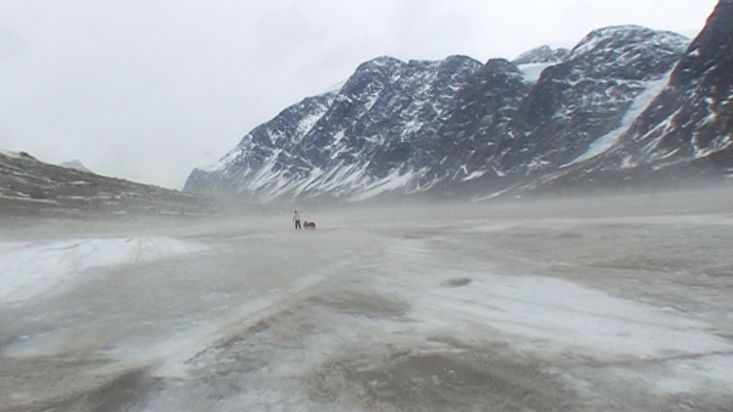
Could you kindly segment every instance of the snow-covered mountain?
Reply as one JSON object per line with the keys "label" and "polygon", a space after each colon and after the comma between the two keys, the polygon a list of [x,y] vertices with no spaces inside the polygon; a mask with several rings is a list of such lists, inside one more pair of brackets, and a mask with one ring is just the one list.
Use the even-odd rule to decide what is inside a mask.
{"label": "snow-covered mountain", "polygon": [[564,62],[570,54],[570,50],[563,48],[554,49],[549,46],[545,45],[523,53],[511,62],[520,68],[527,83],[532,84],[536,83],[544,70],[548,67],[554,65]]}
{"label": "snow-covered mountain", "polygon": [[688,43],[688,39],[673,33],[656,31],[636,26],[620,26],[601,29],[592,32],[575,47],[564,62],[547,68],[520,108],[514,119],[512,138],[504,141],[500,150],[497,167],[508,173],[531,175],[584,159],[600,149],[611,133],[636,116],[667,81],[667,76],[682,55]]}
{"label": "snow-covered mountain", "polygon": [[441,61],[402,61],[389,57],[380,57],[362,64],[338,92],[308,98],[280,113],[275,119],[260,126],[243,138],[239,145],[212,168],[195,170],[188,179],[186,190],[207,193],[224,193],[252,194],[260,200],[270,200],[280,198],[329,196],[357,200],[371,197],[386,191],[402,188],[412,191],[424,189],[416,185],[417,180],[431,169],[434,158],[420,155],[430,149],[423,136],[434,135],[455,102],[456,96],[468,86],[482,66],[478,61],[462,56],[453,56]]}
{"label": "snow-covered mountain", "polygon": [[560,63],[567,59],[570,53],[569,49],[561,48],[554,49],[547,45],[544,45],[524,53],[523,53],[512,62],[517,65],[537,64]]}
{"label": "snow-covered mountain", "polygon": [[726,0],[720,2],[701,33],[692,42],[674,69],[667,77],[639,96],[618,127],[595,142],[574,166],[542,178],[540,183],[551,188],[570,184],[577,186],[590,182],[616,185],[620,182],[653,180],[657,182],[687,180],[714,177],[722,178],[733,176],[733,1]]}
{"label": "snow-covered mountain", "polygon": [[[483,65],[467,57],[453,56],[441,61],[402,61],[384,56],[362,64],[340,90],[305,99],[252,131],[216,166],[192,171],[185,190],[201,193],[235,195],[260,201],[327,198],[362,200],[385,194],[486,197],[509,191],[533,189],[546,182],[573,175],[576,182],[594,180],[583,173],[591,164],[598,173],[614,164],[619,168],[673,161],[717,153],[730,146],[731,120],[730,96],[731,46],[730,2],[726,0],[719,5],[705,30],[692,44],[682,35],[634,26],[614,26],[593,31],[570,51],[543,47],[524,53],[514,60],[492,59]],[[722,163],[731,165],[729,154]]]}

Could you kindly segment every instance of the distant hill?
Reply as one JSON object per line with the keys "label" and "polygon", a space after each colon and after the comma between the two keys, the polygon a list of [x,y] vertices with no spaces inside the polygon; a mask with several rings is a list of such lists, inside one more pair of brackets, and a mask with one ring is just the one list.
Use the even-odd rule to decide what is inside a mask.
{"label": "distant hill", "polygon": [[68,215],[66,216],[97,214],[196,214],[200,213],[209,214],[216,212],[215,205],[206,197],[103,176],[42,162],[24,152],[18,153],[0,151],[0,215]]}

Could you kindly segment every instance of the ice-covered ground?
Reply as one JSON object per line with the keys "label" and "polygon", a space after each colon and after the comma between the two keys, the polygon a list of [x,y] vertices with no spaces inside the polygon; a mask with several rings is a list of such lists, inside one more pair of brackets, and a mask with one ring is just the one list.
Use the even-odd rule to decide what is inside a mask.
{"label": "ice-covered ground", "polygon": [[129,237],[127,238],[66,240],[49,242],[38,242],[0,243],[0,304],[26,300],[53,289],[59,289],[64,282],[78,280],[83,273],[90,269],[152,261],[166,257],[203,250],[203,246],[171,238],[159,237]]}
{"label": "ice-covered ground", "polygon": [[287,213],[236,219],[129,225],[117,231],[114,222],[81,224],[70,232],[56,233],[65,223],[2,224],[0,335],[0,411],[33,410],[177,411],[200,410],[350,411],[369,410],[628,410],[730,410],[733,403],[733,208],[732,195],[724,191],[664,197],[651,196],[504,205],[417,206],[341,211],[303,211],[304,217],[318,221],[318,231],[292,232]]}

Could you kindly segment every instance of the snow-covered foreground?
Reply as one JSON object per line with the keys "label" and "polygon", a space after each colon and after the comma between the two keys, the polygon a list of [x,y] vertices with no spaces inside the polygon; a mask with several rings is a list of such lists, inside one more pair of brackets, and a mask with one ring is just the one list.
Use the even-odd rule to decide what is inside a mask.
{"label": "snow-covered foreground", "polygon": [[245,410],[319,411],[368,410],[731,410],[733,399],[733,261],[733,213],[726,193],[719,202],[674,199],[653,204],[627,199],[532,205],[387,208],[346,212],[304,211],[319,223],[318,231],[297,233],[289,229],[289,215],[152,225],[145,223],[110,238],[113,224],[87,224],[73,232],[74,242],[47,234],[38,241],[38,228],[9,227],[0,258],[4,279],[0,304],[0,410],[240,411]]}
{"label": "snow-covered foreground", "polygon": [[135,264],[203,250],[203,246],[175,239],[162,237],[131,237],[127,238],[97,239],[82,239],[44,242],[0,243],[0,303],[16,302],[28,299],[53,289],[58,289],[64,281],[76,280],[86,271],[90,269],[127,264]]}

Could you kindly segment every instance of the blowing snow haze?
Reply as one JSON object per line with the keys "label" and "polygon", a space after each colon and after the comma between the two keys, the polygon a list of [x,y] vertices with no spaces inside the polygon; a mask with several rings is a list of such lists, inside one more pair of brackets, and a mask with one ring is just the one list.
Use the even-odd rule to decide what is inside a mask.
{"label": "blowing snow haze", "polygon": [[626,24],[697,34],[716,2],[709,0],[587,2],[579,1],[455,1],[451,2],[391,1],[227,2],[177,1],[145,2],[141,1],[105,2],[81,0],[70,2],[3,0],[0,21],[0,149],[29,152],[37,158],[54,163],[77,158],[97,173],[181,189],[192,167],[212,164],[233,147],[242,136],[300,99],[332,90],[332,86],[348,78],[361,63],[383,54],[403,60],[441,60],[452,55],[465,55],[484,63],[490,58],[511,58],[543,44],[571,47],[595,28]]}
{"label": "blowing snow haze", "polygon": [[535,412],[654,411],[733,412],[733,1],[416,1],[42,1],[0,0],[0,412],[317,411]]}

